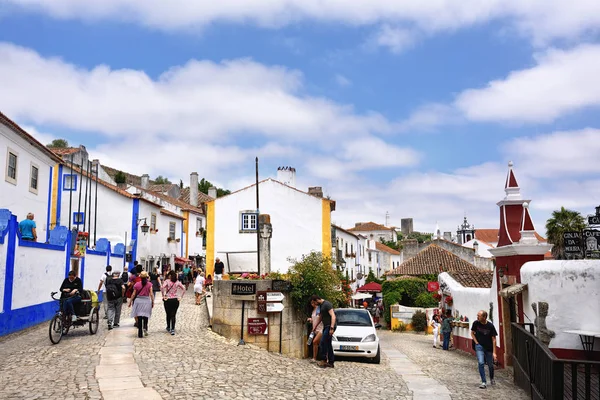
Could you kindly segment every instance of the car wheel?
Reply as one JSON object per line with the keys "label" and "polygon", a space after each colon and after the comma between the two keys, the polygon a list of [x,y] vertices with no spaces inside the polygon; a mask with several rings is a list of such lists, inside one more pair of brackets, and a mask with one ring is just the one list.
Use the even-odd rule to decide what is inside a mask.
{"label": "car wheel", "polygon": [[380,364],[381,358],[381,351],[379,345],[376,356],[372,359],[372,362],[376,364]]}

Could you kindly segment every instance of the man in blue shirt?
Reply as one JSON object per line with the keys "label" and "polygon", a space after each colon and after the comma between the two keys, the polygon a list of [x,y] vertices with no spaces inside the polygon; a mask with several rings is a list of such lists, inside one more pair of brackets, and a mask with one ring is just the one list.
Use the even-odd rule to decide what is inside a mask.
{"label": "man in blue shirt", "polygon": [[35,215],[32,213],[28,213],[27,218],[19,223],[19,230],[21,235],[21,239],[31,241],[37,241],[36,224],[33,220]]}

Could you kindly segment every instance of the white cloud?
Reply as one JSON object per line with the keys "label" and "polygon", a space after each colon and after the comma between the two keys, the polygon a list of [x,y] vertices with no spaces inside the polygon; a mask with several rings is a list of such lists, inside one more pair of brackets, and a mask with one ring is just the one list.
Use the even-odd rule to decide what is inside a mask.
{"label": "white cloud", "polygon": [[401,28],[392,27],[388,24],[385,24],[368,40],[367,45],[375,47],[382,47],[386,48],[391,52],[395,54],[399,54],[412,47],[416,42],[416,34],[414,31]]}
{"label": "white cloud", "polygon": [[510,73],[505,79],[492,81],[485,88],[466,90],[458,96],[455,103],[457,108],[465,114],[467,118],[474,121],[535,122],[550,122],[564,115],[579,109],[592,106],[600,106],[600,75],[597,70],[600,63],[600,45],[582,45],[573,49],[567,50],[550,49],[536,57],[537,65],[530,68]]}
{"label": "white cloud", "polygon": [[268,27],[277,27],[303,20],[332,21],[352,24],[409,23],[426,32],[435,32],[457,29],[497,20],[509,22],[518,31],[532,38],[537,44],[557,38],[574,38],[597,29],[600,24],[600,3],[596,0],[484,0],[439,0],[423,2],[388,0],[356,1],[324,0],[227,0],[214,2],[190,0],[175,0],[167,2],[158,0],[108,0],[89,2],[77,0],[7,0],[15,5],[36,12],[41,12],[63,19],[102,20],[106,19],[131,22],[163,30],[195,29],[216,22],[250,23]]}
{"label": "white cloud", "polygon": [[356,169],[366,169],[386,167],[399,167],[416,165],[420,159],[420,154],[409,148],[403,148],[374,137],[368,137],[359,139],[346,141],[343,145],[342,156],[345,160],[354,164]]}
{"label": "white cloud", "polygon": [[0,42],[0,107],[14,118],[37,124],[53,124],[76,130],[97,132],[109,136],[163,136],[176,135],[183,139],[224,140],[235,135],[257,135],[293,141],[307,141],[327,135],[331,137],[361,135],[377,132],[390,132],[394,126],[378,113],[356,114],[351,106],[336,103],[326,98],[303,95],[303,80],[300,72],[276,66],[268,66],[246,59],[224,61],[220,63],[193,60],[182,66],[171,68],[155,80],[142,71],[127,69],[114,70],[105,65],[84,69],[55,58],[45,58],[28,49]]}
{"label": "white cloud", "polygon": [[344,76],[340,74],[336,74],[334,78],[335,81],[338,86],[343,87],[347,87],[352,85],[352,83],[349,79]]}
{"label": "white cloud", "polygon": [[54,134],[43,132],[41,132],[36,128],[32,126],[26,125],[20,125],[20,127],[32,136],[41,143],[45,145],[50,144],[53,140],[58,139]]}

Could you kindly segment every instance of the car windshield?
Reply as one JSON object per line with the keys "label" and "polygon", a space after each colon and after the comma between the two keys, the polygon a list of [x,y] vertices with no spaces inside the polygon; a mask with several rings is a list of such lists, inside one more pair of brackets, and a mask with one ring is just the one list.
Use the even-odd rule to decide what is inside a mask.
{"label": "car windshield", "polygon": [[372,326],[371,320],[367,311],[361,310],[343,309],[335,310],[336,318],[336,322],[338,326]]}

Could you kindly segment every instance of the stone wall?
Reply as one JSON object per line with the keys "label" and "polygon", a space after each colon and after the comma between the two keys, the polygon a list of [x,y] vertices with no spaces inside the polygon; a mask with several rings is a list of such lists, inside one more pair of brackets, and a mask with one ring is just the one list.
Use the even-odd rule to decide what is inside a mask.
{"label": "stone wall", "polygon": [[[306,342],[307,338],[305,334],[304,324],[297,316],[288,293],[284,293],[285,297],[283,302],[284,308],[283,313],[257,314],[257,301],[246,301],[244,319],[244,341],[255,345],[273,352],[279,352],[279,330],[281,318],[283,319],[282,334],[282,354],[303,359],[305,354]],[[227,338],[240,340],[241,334],[240,330],[241,326],[242,301],[231,297],[231,284],[238,281],[215,281],[213,289],[213,308],[212,327],[213,331]],[[269,317],[269,335],[248,335],[248,318],[264,318]],[[255,281],[244,281],[256,283],[258,291],[271,290],[272,280],[257,280]]]}

